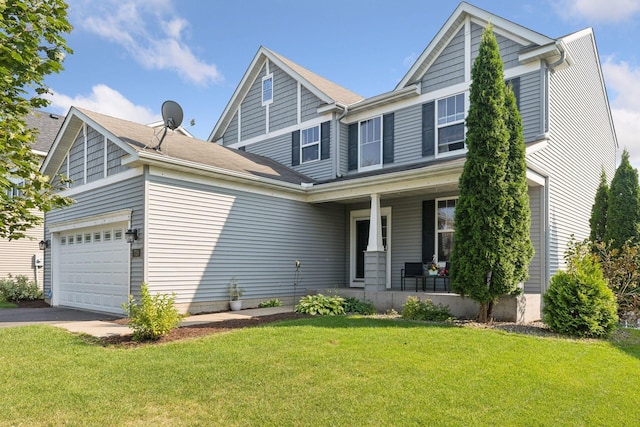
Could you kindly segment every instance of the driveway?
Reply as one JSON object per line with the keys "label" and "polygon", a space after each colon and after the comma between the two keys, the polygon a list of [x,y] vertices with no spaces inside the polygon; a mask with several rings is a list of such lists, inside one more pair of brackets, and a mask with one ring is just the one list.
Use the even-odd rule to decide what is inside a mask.
{"label": "driveway", "polygon": [[89,321],[112,320],[123,317],[119,316],[106,314],[60,307],[50,307],[46,308],[27,308],[5,309],[0,309],[0,328],[5,327],[30,325],[33,324],[51,324],[68,322]]}

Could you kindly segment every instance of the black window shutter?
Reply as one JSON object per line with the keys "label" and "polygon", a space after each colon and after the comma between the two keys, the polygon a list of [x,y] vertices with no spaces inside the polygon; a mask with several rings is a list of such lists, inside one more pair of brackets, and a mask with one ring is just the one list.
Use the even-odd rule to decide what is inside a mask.
{"label": "black window shutter", "polygon": [[394,113],[390,113],[383,116],[383,164],[394,163]]}
{"label": "black window shutter", "polygon": [[435,118],[435,102],[433,101],[422,105],[422,157],[435,155],[435,130],[434,126]]}
{"label": "black window shutter", "polygon": [[330,158],[330,120],[322,123],[320,128],[321,134],[321,141],[320,145],[321,157],[322,160]]}
{"label": "black window shutter", "polygon": [[354,123],[349,125],[348,130],[348,170],[358,170],[358,123]]}
{"label": "black window shutter", "polygon": [[506,81],[507,85],[511,84],[514,95],[515,95],[516,100],[516,104],[519,110],[520,108],[520,77],[517,77]]}
{"label": "black window shutter", "polygon": [[291,150],[292,156],[292,166],[296,166],[300,164],[300,132],[301,131],[297,130],[292,132],[292,152]]}
{"label": "black window shutter", "polygon": [[425,200],[422,207],[423,210],[422,214],[423,218],[422,223],[422,262],[425,263],[431,262],[432,258],[435,253],[435,228],[436,224],[435,211],[435,200]]}

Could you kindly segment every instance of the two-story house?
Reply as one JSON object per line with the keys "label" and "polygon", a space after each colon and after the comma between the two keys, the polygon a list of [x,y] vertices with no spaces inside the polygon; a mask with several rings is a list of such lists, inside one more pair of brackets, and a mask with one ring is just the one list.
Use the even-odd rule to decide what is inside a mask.
{"label": "two-story house", "polygon": [[[400,307],[408,295],[401,291],[400,271],[407,261],[447,261],[454,243],[454,215],[460,175],[465,161],[465,124],[472,67],[484,27],[491,21],[505,66],[505,80],[513,85],[523,120],[531,212],[531,236],[536,252],[524,290],[523,306],[506,317],[530,320],[540,316],[541,295],[547,288],[550,276],[563,266],[563,253],[570,236],[588,237],[590,209],[603,166],[610,177],[615,169],[617,144],[593,32],[589,28],[554,40],[466,3],[460,4],[394,90],[366,99],[265,48],[259,49],[206,142],[169,135],[160,152],[153,150],[154,133],[148,127],[72,108],[44,168],[50,175],[65,171],[76,179],[66,193],[77,200],[76,205],[47,214],[47,235],[52,244],[45,261],[52,269],[45,282],[53,303],[114,312],[128,292],[136,294],[142,281],[148,282],[152,291],[176,293],[176,302],[191,312],[223,308],[226,284],[235,276],[252,302],[274,297],[288,298],[310,289],[336,288],[364,292],[381,307]],[[447,302],[458,315],[476,314],[474,309],[455,295],[444,292],[429,296]],[[106,244],[109,237],[113,271],[99,279],[107,256],[86,257],[90,248]],[[300,260],[302,277],[296,284],[294,260]],[[129,251],[123,235],[137,233]],[[107,278],[119,276],[117,285]]]}

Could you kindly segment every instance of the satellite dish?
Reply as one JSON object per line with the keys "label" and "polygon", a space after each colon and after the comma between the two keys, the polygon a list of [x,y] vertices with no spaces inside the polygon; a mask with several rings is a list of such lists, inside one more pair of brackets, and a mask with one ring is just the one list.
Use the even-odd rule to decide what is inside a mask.
{"label": "satellite dish", "polygon": [[165,124],[165,126],[172,130],[174,130],[180,126],[183,120],[183,110],[177,102],[170,100],[168,100],[163,103],[161,108],[163,120]]}
{"label": "satellite dish", "polygon": [[183,110],[177,102],[170,100],[166,100],[162,105],[161,109],[164,125],[164,132],[158,144],[153,150],[159,151],[162,143],[166,135],[168,129],[174,130],[180,126],[182,122],[183,118]]}

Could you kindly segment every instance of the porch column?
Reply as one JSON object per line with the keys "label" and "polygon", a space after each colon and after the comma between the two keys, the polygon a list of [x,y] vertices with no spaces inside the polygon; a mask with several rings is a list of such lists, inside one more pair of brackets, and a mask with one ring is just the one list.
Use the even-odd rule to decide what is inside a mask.
{"label": "porch column", "polygon": [[386,255],[382,237],[382,226],[379,194],[375,193],[371,195],[371,199],[369,237],[367,249],[365,253],[365,291],[380,291],[386,289]]}

